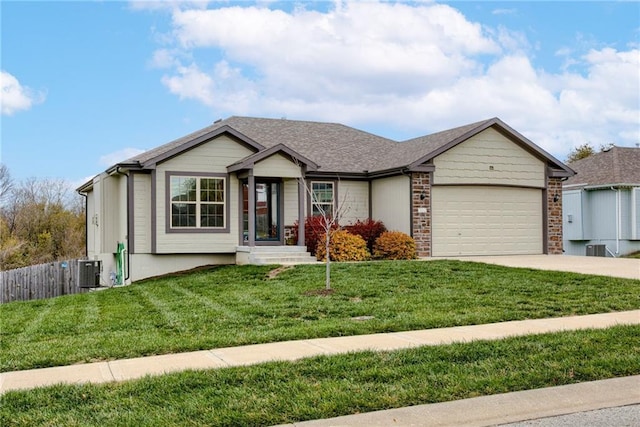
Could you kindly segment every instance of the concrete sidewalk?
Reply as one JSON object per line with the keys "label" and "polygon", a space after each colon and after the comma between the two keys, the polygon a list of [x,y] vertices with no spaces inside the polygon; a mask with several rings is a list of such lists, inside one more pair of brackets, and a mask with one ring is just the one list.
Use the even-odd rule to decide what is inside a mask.
{"label": "concrete sidewalk", "polygon": [[257,364],[276,360],[289,361],[321,355],[330,355],[369,350],[395,350],[422,346],[437,345],[478,340],[495,340],[509,337],[580,329],[603,328],[621,324],[640,324],[640,310],[633,311],[544,319],[505,322],[489,324],[390,333],[301,340],[216,349],[102,362],[0,373],[0,394],[11,390],[26,389],[62,383],[99,383],[130,380],[147,376],[193,369],[210,369]]}
{"label": "concrete sidewalk", "polygon": [[327,419],[288,424],[280,427],[329,427],[366,426],[370,427],[403,426],[439,427],[448,426],[464,427],[473,426],[493,426],[505,424],[608,408],[640,404],[640,376],[632,376],[591,382],[480,397],[455,401],[415,406]]}
{"label": "concrete sidewalk", "polygon": [[634,279],[640,279],[640,259],[582,256],[558,255],[506,255],[502,256],[471,256],[459,257],[425,258],[425,260],[452,259],[463,261],[469,261],[500,265],[504,266],[556,271],[575,272],[575,273],[599,275],[614,277]]}

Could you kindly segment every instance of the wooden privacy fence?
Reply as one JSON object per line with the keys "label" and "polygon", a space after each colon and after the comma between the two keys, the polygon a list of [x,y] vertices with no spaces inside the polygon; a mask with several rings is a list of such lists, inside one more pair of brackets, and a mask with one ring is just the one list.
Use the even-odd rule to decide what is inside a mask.
{"label": "wooden privacy fence", "polygon": [[31,266],[0,272],[0,304],[15,301],[23,301],[50,298],[63,295],[80,293],[88,290],[79,287],[78,278],[78,260],[71,260],[67,261],[61,261]]}

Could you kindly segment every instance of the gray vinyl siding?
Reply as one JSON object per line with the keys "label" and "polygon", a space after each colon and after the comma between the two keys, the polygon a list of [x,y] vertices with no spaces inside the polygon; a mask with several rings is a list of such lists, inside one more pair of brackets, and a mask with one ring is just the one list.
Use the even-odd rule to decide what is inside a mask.
{"label": "gray vinyl siding", "polygon": [[[634,220],[637,232],[640,222],[638,215],[640,211],[640,195],[637,188],[633,189],[623,188],[614,190],[607,188],[588,190],[572,190],[563,192],[564,230],[564,246],[565,254],[572,255],[586,255],[586,245],[599,244],[604,244],[611,253],[620,256],[640,250],[640,240],[634,240]],[[616,236],[616,191],[620,191],[620,235]],[[571,225],[566,221],[569,213],[574,213],[574,221]],[[581,236],[577,231],[580,221],[582,221],[583,234]],[[577,214],[580,204],[582,208],[582,216]],[[635,201],[633,194],[636,190]]]}
{"label": "gray vinyl siding", "polygon": [[612,190],[594,190],[585,192],[586,202],[590,215],[586,218],[585,237],[589,239],[616,239],[616,192]]}
{"label": "gray vinyl siding", "polygon": [[503,185],[545,188],[545,163],[538,159],[496,130],[489,128],[472,137],[438,156],[434,160],[435,169],[433,184],[477,184]]}
{"label": "gray vinyl siding", "polygon": [[134,247],[130,251],[134,253],[151,253],[151,175],[147,174],[132,174],[134,193],[132,211],[134,216],[133,221]]}
{"label": "gray vinyl siding", "polygon": [[212,141],[203,144],[158,165],[156,173],[156,253],[233,253],[239,242],[239,196],[238,192],[239,182],[234,173],[227,177],[229,190],[226,194],[226,203],[229,208],[229,214],[225,221],[229,228],[228,232],[213,233],[181,232],[167,233],[166,202],[166,172],[179,172],[185,175],[192,173],[227,173],[226,167],[253,153],[250,149],[225,136],[221,136]]}
{"label": "gray vinyl siding", "polygon": [[616,252],[616,248],[619,247],[619,252],[615,257],[623,256],[635,252],[640,251],[640,240],[627,240],[621,239],[617,243],[615,239],[592,239],[594,240],[576,241],[568,241],[564,243],[564,250],[565,255],[569,255],[586,256],[587,245],[599,245],[604,244],[608,250],[606,254],[607,257],[611,257]]}
{"label": "gray vinyl siding", "polygon": [[628,240],[632,238],[632,222],[631,197],[631,193],[630,189],[619,189],[620,193],[620,220],[621,224],[620,234],[620,238]]}
{"label": "gray vinyl siding", "polygon": [[632,239],[636,240],[640,240],[640,187],[636,187],[638,188],[633,188],[632,199],[632,213],[633,211],[632,219],[633,223],[632,224]]}
{"label": "gray vinyl siding", "polygon": [[565,240],[581,240],[585,239],[583,218],[587,211],[588,210],[583,210],[583,194],[582,190],[564,191],[562,200],[563,206],[563,232]]}
{"label": "gray vinyl siding", "polygon": [[409,234],[411,233],[410,216],[411,203],[410,196],[410,177],[402,175],[393,177],[376,179],[372,181],[372,219],[383,221],[388,230],[399,231]]}

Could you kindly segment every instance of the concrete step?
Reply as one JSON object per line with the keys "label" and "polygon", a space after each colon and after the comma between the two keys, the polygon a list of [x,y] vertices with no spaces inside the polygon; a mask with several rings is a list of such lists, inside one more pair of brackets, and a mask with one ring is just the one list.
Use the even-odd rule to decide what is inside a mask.
{"label": "concrete step", "polygon": [[304,253],[296,254],[279,253],[281,254],[271,254],[266,255],[260,254],[250,254],[249,259],[250,263],[263,265],[268,264],[282,264],[286,263],[290,264],[297,263],[315,263],[317,262],[316,258],[312,256],[307,252]]}
{"label": "concrete step", "polygon": [[237,251],[256,253],[280,253],[284,252],[291,253],[295,253],[300,252],[304,253],[307,251],[306,246],[301,246],[286,245],[282,246],[253,246],[255,247],[239,246],[237,247]]}
{"label": "concrete step", "polygon": [[256,265],[279,264],[302,264],[317,263],[316,257],[311,256],[304,246],[264,246],[250,247],[242,246],[237,248],[236,262],[239,264],[252,264]]}

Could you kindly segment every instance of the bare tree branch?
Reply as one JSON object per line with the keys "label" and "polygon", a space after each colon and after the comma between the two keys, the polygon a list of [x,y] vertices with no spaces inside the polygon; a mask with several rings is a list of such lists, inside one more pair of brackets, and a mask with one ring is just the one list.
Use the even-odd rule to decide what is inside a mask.
{"label": "bare tree branch", "polygon": [[[338,225],[340,221],[350,209],[351,205],[347,203],[348,197],[348,192],[347,190],[340,200],[333,200],[331,215],[327,212],[324,206],[318,199],[317,194],[314,193],[312,185],[308,185],[305,177],[301,175],[298,179],[300,184],[304,186],[306,193],[310,199],[312,210],[314,206],[320,214],[322,220],[321,224],[325,235],[326,262],[325,287],[326,290],[331,290],[331,283],[330,279],[331,267],[330,245],[331,241],[331,232],[334,226]],[[340,181],[339,177],[335,177],[338,181],[334,182],[333,195],[335,196],[338,184]],[[299,168],[301,164],[295,159],[292,160]]]}
{"label": "bare tree branch", "polygon": [[8,167],[4,164],[0,164],[0,203],[3,207],[14,188],[14,184],[12,179]]}

